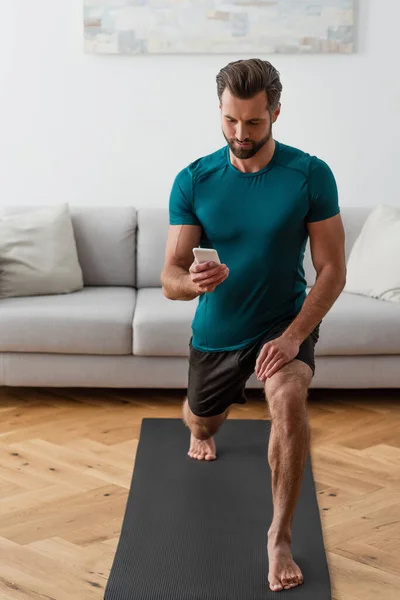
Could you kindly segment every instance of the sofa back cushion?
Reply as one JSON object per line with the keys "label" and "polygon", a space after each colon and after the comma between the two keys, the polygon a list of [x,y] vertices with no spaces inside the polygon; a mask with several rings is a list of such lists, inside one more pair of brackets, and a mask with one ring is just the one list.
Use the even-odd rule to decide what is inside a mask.
{"label": "sofa back cushion", "polygon": [[161,272],[163,268],[165,259],[165,251],[168,234],[169,222],[169,213],[168,208],[142,208],[138,209],[137,216],[138,227],[137,232],[137,288],[152,287],[161,287]]}
{"label": "sofa back cushion", "polygon": [[[137,213],[138,219],[137,244],[137,287],[155,287],[161,285],[160,277],[165,258],[165,249],[167,240],[169,224],[169,215],[168,208],[140,208]],[[373,207],[363,207],[341,206],[341,214],[346,234],[345,249],[347,262],[352,247],[361,230],[366,219]],[[304,258],[304,266],[307,285],[313,286],[316,273],[311,258],[310,245],[308,240]]]}
{"label": "sofa back cushion", "polygon": [[[341,206],[341,214],[345,232],[345,247],[346,263],[347,263],[351,250],[368,216],[373,209],[373,207],[367,207],[363,206],[359,207],[351,206]],[[316,272],[311,259],[310,244],[308,240],[304,258],[304,267],[306,280],[308,286],[312,286],[315,282]]]}
{"label": "sofa back cushion", "polygon": [[[69,205],[79,262],[82,270],[84,285],[89,286],[100,286],[104,285],[117,286],[136,286],[136,209],[131,206],[116,206],[112,207],[96,206],[87,206],[81,207]],[[35,210],[44,206],[10,206],[0,208],[3,215]]]}

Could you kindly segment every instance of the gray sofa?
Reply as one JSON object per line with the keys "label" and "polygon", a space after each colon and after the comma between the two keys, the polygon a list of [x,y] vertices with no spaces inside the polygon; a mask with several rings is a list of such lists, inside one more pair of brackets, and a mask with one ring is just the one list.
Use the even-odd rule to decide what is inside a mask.
{"label": "gray sofa", "polygon": [[[164,296],[160,281],[168,229],[168,208],[100,207],[70,207],[79,259],[83,272],[85,286],[83,290],[71,294],[0,299],[0,385],[13,386],[186,388],[191,323],[198,301],[171,301]],[[316,347],[316,372],[311,387],[330,388],[373,388],[400,387],[400,305],[343,292],[322,322],[319,341]],[[371,208],[363,207],[342,207],[342,216],[346,231],[346,250],[347,256]],[[307,244],[304,266],[308,284],[314,284],[315,274]],[[263,384],[253,374],[247,383],[247,388],[261,388]],[[28,211],[27,207],[3,207],[6,213]]]}

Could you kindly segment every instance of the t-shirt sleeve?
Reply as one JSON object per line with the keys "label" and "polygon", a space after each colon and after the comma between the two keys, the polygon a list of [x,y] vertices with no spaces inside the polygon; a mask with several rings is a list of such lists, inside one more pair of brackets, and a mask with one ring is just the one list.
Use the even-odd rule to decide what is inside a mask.
{"label": "t-shirt sleeve", "polygon": [[338,197],[338,191],[335,178],[329,166],[322,160],[314,156],[309,177],[309,194],[310,208],[306,220],[308,222],[315,222],[327,219],[336,215],[340,212]]}
{"label": "t-shirt sleeve", "polygon": [[174,181],[172,187],[169,200],[169,221],[170,225],[179,225],[183,224],[194,225],[200,225],[200,222],[194,212],[193,199],[193,190],[192,175],[189,167],[187,167],[179,172]]}

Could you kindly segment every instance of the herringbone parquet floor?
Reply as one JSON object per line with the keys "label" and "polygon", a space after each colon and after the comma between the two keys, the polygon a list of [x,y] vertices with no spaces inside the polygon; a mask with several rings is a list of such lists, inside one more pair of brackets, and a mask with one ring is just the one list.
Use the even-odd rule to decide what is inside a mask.
{"label": "herringbone parquet floor", "polygon": [[[180,418],[184,390],[121,390],[0,388],[0,600],[102,600],[118,540],[133,470],[141,421],[143,417]],[[332,586],[332,600],[398,600],[400,596],[400,390],[310,390],[308,405],[311,427],[311,454]],[[248,390],[248,404],[233,406],[228,418],[270,419],[267,405],[260,390]]]}

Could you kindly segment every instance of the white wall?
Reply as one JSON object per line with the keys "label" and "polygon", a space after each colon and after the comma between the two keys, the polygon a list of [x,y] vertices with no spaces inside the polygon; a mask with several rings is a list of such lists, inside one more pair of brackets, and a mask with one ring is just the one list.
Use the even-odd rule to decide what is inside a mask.
{"label": "white wall", "polygon": [[[2,32],[0,38],[0,204],[41,204],[57,202],[86,205],[132,204],[136,206],[167,206],[170,187],[176,172],[198,157],[223,146],[214,76],[227,62],[247,56],[96,56],[83,53],[82,0],[9,0],[2,3]],[[266,56],[280,71],[284,88],[281,117],[274,130],[275,139],[301,148],[326,160],[335,172],[343,204],[375,204],[382,201],[400,206],[400,79],[398,75],[400,0],[359,0],[358,52],[354,55]]]}

